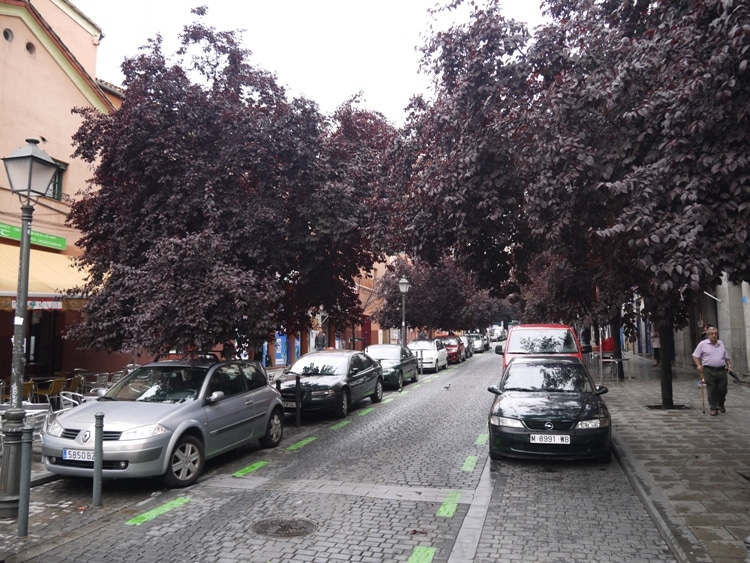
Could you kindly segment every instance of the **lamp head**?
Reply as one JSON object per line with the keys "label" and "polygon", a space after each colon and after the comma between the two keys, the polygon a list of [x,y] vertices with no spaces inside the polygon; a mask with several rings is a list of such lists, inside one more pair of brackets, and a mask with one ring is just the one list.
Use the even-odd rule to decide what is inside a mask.
{"label": "lamp head", "polygon": [[405,277],[403,277],[398,281],[399,291],[403,294],[409,293],[408,292],[410,288],[410,285],[408,281]]}
{"label": "lamp head", "polygon": [[28,145],[18,149],[10,156],[2,159],[4,163],[12,192],[28,199],[46,195],[49,187],[59,166],[42,150],[38,148],[38,139],[26,139]]}

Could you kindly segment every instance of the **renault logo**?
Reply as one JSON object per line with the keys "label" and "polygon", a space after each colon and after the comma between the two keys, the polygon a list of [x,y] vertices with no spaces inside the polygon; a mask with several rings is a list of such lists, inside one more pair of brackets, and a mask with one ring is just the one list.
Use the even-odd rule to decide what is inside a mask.
{"label": "renault logo", "polygon": [[545,423],[545,429],[549,431],[554,429],[554,425],[553,423],[548,421],[548,422]]}
{"label": "renault logo", "polygon": [[88,442],[91,436],[90,430],[89,432],[88,430],[84,432],[81,438],[81,441],[84,443]]}

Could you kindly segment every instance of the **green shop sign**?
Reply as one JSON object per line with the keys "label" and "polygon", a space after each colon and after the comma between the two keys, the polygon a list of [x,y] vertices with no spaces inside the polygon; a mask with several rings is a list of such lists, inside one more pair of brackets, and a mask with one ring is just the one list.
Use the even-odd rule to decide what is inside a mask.
{"label": "green shop sign", "polygon": [[[66,238],[38,232],[32,230],[30,242],[35,245],[46,247],[58,250],[64,250],[66,247]],[[21,237],[21,227],[0,223],[0,237],[20,241]]]}

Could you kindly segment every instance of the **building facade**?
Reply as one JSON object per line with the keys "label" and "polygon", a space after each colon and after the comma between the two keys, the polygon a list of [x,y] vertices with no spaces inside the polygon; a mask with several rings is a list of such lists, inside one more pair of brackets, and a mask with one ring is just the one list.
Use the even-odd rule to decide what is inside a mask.
{"label": "building facade", "polygon": [[[92,175],[91,167],[73,156],[72,138],[81,124],[80,117],[70,111],[77,107],[92,108],[105,113],[113,112],[121,105],[121,94],[116,87],[96,81],[96,57],[102,30],[71,3],[63,0],[0,0],[0,156],[5,157],[27,144],[26,139],[33,138],[39,140],[39,147],[58,164],[58,171],[46,194],[35,201],[32,224],[26,349],[26,374],[37,376],[80,368],[95,371],[111,371],[131,362],[133,357],[92,352],[81,349],[78,344],[63,338],[66,328],[80,317],[81,298],[65,293],[81,286],[86,276],[76,268],[73,258],[81,254],[75,244],[81,234],[65,224],[71,203]],[[18,284],[21,202],[12,192],[3,167],[0,179],[0,375],[8,376],[11,367],[15,301]]]}

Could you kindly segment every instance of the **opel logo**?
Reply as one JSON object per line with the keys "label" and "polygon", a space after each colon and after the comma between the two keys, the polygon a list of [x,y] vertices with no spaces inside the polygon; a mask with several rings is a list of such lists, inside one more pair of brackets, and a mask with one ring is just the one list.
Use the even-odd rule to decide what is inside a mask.
{"label": "opel logo", "polygon": [[553,423],[548,421],[548,422],[545,423],[545,429],[549,431],[554,429],[554,425]]}
{"label": "opel logo", "polygon": [[84,432],[81,439],[83,443],[84,443],[88,442],[91,436],[90,430],[89,432],[88,430]]}

